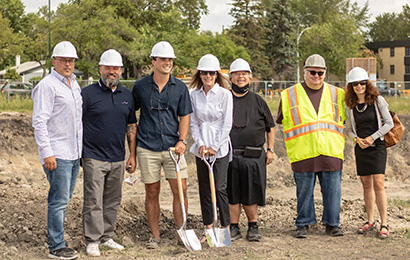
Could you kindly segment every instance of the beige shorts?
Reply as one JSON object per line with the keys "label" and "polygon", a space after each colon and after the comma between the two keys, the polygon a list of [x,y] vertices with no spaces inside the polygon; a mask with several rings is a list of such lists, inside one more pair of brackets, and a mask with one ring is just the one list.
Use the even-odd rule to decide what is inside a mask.
{"label": "beige shorts", "polygon": [[[176,170],[174,162],[170,156],[168,151],[160,151],[162,152],[152,151],[148,150],[141,147],[137,147],[137,156],[139,165],[141,172],[141,182],[148,184],[154,183],[160,181],[161,177],[161,166],[164,170],[166,179],[176,179]],[[181,158],[179,165],[180,166],[181,178],[188,178],[187,170],[187,166],[184,155]]]}

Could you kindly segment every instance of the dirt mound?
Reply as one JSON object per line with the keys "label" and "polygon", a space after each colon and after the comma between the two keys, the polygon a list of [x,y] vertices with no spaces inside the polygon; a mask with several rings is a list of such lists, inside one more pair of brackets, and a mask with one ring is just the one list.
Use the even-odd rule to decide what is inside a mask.
{"label": "dirt mound", "polygon": [[[286,154],[281,126],[275,128],[276,133],[274,162],[268,167],[267,194],[267,205],[259,210],[259,223],[263,239],[261,243],[249,243],[244,239],[234,242],[232,248],[209,248],[205,246],[203,250],[192,254],[177,245],[175,226],[172,213],[172,196],[167,183],[163,182],[160,200],[161,204],[160,231],[162,244],[159,250],[149,251],[143,247],[150,235],[144,204],[144,186],[139,182],[133,187],[124,184],[123,201],[118,218],[115,238],[127,247],[126,251],[121,252],[103,251],[102,259],[193,259],[219,258],[242,259],[246,258],[253,259],[328,259],[331,253],[336,258],[344,259],[354,255],[356,260],[371,257],[375,259],[408,259],[410,241],[408,227],[410,220],[410,175],[410,168],[408,158],[410,143],[407,131],[397,146],[388,149],[388,157],[386,179],[386,187],[390,200],[388,213],[389,223],[392,228],[393,236],[389,241],[382,243],[373,239],[375,232],[362,237],[355,234],[355,229],[365,221],[361,187],[356,175],[352,142],[347,140],[342,185],[341,223],[346,236],[338,240],[324,235],[324,227],[320,224],[312,225],[309,238],[305,240],[297,240],[293,237],[296,212],[295,185]],[[34,139],[30,115],[17,113],[0,113],[0,211],[0,259],[43,259],[47,252],[46,239],[47,234],[46,227],[48,182],[38,160],[37,149]],[[82,172],[80,171],[74,195],[67,210],[65,240],[85,257],[81,218],[82,204]],[[187,161],[189,165],[188,193],[189,201],[188,229],[194,229],[199,238],[203,230],[193,155],[187,152]],[[320,189],[315,190],[317,218],[319,222],[323,206],[321,202]],[[245,235],[248,222],[242,214],[240,226]],[[402,121],[410,132],[410,116],[400,116]]]}

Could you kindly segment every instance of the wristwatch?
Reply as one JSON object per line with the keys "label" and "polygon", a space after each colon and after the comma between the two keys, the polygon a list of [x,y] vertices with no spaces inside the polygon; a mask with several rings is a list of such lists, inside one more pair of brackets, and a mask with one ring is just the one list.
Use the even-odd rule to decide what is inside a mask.
{"label": "wristwatch", "polygon": [[179,139],[178,141],[182,142],[183,144],[187,145],[187,141],[184,139]]}
{"label": "wristwatch", "polygon": [[273,152],[273,148],[269,148],[268,146],[267,151]]}

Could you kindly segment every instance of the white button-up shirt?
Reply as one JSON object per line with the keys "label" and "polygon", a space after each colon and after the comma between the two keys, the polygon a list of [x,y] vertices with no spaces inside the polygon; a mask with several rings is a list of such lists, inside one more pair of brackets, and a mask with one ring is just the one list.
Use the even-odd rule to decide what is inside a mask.
{"label": "white button-up shirt", "polygon": [[75,160],[81,158],[83,133],[82,122],[82,104],[81,89],[77,82],[74,73],[69,77],[71,89],[67,83],[67,79],[58,73],[53,69],[51,74],[42,79],[34,89],[32,93],[33,105],[33,113],[32,124],[36,141],[38,146],[39,157],[42,164],[44,164],[44,159],[54,155],[56,158],[66,160]]}
{"label": "white button-up shirt", "polygon": [[190,95],[193,109],[193,112],[190,116],[190,128],[194,143],[189,150],[198,157],[200,157],[198,150],[203,144],[206,148],[210,147],[217,152],[216,157],[221,158],[227,155],[231,146],[229,134],[232,128],[233,106],[233,100],[232,93],[227,89],[220,87],[217,82],[212,89],[205,95],[203,88],[192,91]]}

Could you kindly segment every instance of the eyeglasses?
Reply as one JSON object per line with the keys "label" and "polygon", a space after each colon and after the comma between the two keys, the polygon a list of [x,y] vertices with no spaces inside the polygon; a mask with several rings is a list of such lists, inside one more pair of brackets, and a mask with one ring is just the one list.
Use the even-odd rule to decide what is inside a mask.
{"label": "eyeglasses", "polygon": [[245,115],[245,116],[247,120],[245,125],[240,125],[240,126],[235,123],[236,112],[233,117],[233,126],[236,128],[246,128],[249,124],[249,118],[247,114],[246,112]]}
{"label": "eyeglasses", "polygon": [[[150,102],[150,106],[151,110],[156,110],[161,111],[168,110],[169,106],[169,87],[167,87],[166,92],[166,96],[162,98],[162,100],[158,98],[153,101],[153,96],[154,86],[152,86],[151,91]],[[153,105],[153,103],[155,104],[156,102],[156,106]]]}
{"label": "eyeglasses", "polygon": [[200,74],[204,76],[208,75],[209,73],[210,76],[214,76],[218,73],[215,71],[200,71]]}
{"label": "eyeglasses", "polygon": [[317,76],[324,76],[322,75],[326,72],[322,71],[316,71],[312,70],[308,70],[306,71],[310,72],[311,75],[314,76],[317,74],[319,75]]}
{"label": "eyeglasses", "polygon": [[359,85],[359,84],[363,86],[366,86],[367,85],[367,81],[361,81],[359,82],[353,82],[351,83],[353,87],[355,87]]}
{"label": "eyeglasses", "polygon": [[67,62],[70,66],[71,65],[75,63],[75,59],[69,59],[57,58],[55,59],[63,64],[67,64]]}

